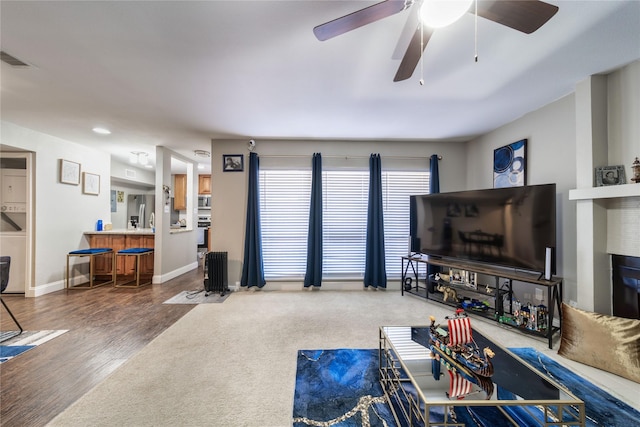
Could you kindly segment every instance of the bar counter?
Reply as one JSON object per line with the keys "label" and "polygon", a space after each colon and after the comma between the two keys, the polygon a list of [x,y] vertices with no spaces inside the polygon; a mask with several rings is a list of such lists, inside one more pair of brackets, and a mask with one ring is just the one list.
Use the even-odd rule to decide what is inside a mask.
{"label": "bar counter", "polygon": [[118,229],[98,231],[85,231],[84,234],[88,236],[95,235],[154,235],[154,232],[152,228],[147,228],[143,229]]}
{"label": "bar counter", "polygon": [[[147,229],[119,229],[103,231],[86,231],[84,234],[88,241],[90,248],[111,248],[116,253],[121,250],[132,248],[155,248],[155,236],[152,228]],[[129,257],[118,257],[116,269],[118,276],[134,274],[134,266],[133,259],[124,261]],[[141,266],[141,270],[142,274],[153,274],[154,266],[154,255],[145,256]],[[104,257],[105,261],[100,264],[96,263],[96,274],[101,275],[108,274],[111,268],[108,257]]]}

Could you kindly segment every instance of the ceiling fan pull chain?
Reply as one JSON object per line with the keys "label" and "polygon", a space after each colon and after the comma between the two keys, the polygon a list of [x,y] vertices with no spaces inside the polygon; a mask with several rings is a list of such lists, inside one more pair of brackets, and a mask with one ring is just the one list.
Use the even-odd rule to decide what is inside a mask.
{"label": "ceiling fan pull chain", "polygon": [[421,48],[420,64],[421,72],[420,70],[421,77],[419,81],[419,83],[422,87],[424,84],[424,71],[423,67],[424,59],[424,36],[423,38],[424,32],[424,24],[420,22],[420,27],[421,35],[420,33],[421,39],[421,43],[420,50]]}
{"label": "ceiling fan pull chain", "polygon": [[476,64],[478,61],[478,50],[477,46],[478,34],[478,28],[477,24],[478,20],[478,0],[475,0],[475,26],[474,43],[474,47],[475,53],[474,57]]}

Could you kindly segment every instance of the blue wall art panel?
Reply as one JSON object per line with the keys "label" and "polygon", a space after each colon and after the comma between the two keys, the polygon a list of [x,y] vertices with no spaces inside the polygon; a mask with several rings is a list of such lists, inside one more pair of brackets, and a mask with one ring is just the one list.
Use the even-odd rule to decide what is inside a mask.
{"label": "blue wall art panel", "polygon": [[527,139],[521,140],[494,150],[493,179],[495,188],[514,187],[526,185],[526,145]]}

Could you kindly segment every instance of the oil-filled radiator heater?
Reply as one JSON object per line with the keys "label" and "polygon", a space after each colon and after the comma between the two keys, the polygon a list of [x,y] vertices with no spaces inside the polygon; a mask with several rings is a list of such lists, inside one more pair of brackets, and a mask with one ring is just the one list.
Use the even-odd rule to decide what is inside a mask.
{"label": "oil-filled radiator heater", "polygon": [[211,293],[218,293],[222,296],[229,291],[228,284],[227,261],[228,256],[226,252],[208,252],[205,258],[204,277],[204,286],[206,294],[207,295]]}

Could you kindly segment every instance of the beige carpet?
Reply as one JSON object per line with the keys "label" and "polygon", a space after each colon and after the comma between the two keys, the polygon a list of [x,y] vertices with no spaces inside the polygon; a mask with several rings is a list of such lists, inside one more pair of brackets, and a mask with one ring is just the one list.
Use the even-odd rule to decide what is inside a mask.
{"label": "beige carpet", "polygon": [[[425,325],[430,313],[441,319],[452,312],[447,307],[410,296],[401,297],[400,292],[370,291],[339,292],[335,291],[263,292],[242,291],[233,293],[223,304],[200,304],[153,341],[99,385],[52,421],[53,426],[291,426],[297,349],[347,348],[377,348],[379,325]],[[545,350],[545,343],[482,321],[474,321],[474,327],[502,342],[507,341],[518,347],[527,346]]]}

